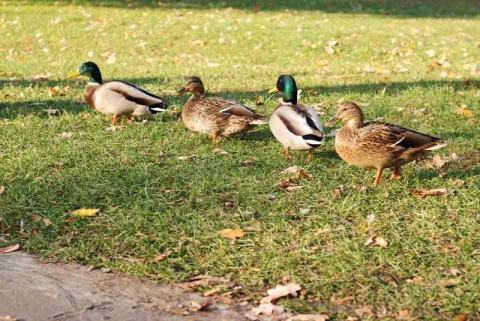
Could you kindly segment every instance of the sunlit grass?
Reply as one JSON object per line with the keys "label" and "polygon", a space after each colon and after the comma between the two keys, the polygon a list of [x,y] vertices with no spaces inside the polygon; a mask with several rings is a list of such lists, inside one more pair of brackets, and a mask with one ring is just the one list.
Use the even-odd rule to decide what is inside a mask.
{"label": "sunlit grass", "polygon": [[[0,17],[2,37],[0,125],[0,184],[7,189],[0,197],[0,231],[10,242],[20,242],[24,249],[58,259],[109,267],[134,275],[154,277],[167,281],[178,281],[197,273],[227,276],[251,291],[291,280],[305,288],[304,301],[292,305],[326,312],[340,320],[353,315],[356,308],[370,305],[375,316],[385,309],[391,317],[406,308],[412,316],[428,319],[450,319],[465,312],[478,319],[479,265],[479,193],[478,86],[478,33],[480,22],[477,17],[436,19],[433,6],[431,15],[412,17],[379,14],[378,4],[347,14],[305,10],[245,10],[234,5],[215,8],[156,6],[92,6],[85,2],[81,5],[3,4]],[[372,188],[374,172],[347,166],[334,152],[332,138],[315,153],[313,163],[305,163],[306,153],[294,152],[291,160],[282,159],[283,149],[265,126],[242,139],[224,139],[219,146],[229,154],[215,153],[209,137],[187,131],[177,117],[185,99],[172,97],[187,75],[201,76],[211,94],[221,94],[254,107],[257,96],[262,95],[266,104],[255,108],[268,116],[276,105],[278,97],[266,94],[280,74],[292,73],[303,90],[301,101],[315,105],[323,121],[333,114],[337,102],[350,99],[362,104],[367,120],[380,119],[443,137],[450,145],[437,153],[443,156],[455,153],[462,159],[439,171],[422,163],[405,166],[403,180],[392,182],[385,177],[380,188]],[[65,76],[88,59],[98,63],[105,79],[124,79],[163,96],[172,110],[145,123],[126,125],[121,131],[107,132],[110,120],[96,113],[80,100],[86,79],[64,80]],[[304,189],[287,194],[278,184],[284,176],[280,171],[292,165],[302,166],[315,178],[297,181]],[[449,196],[420,199],[410,195],[409,189],[447,188]],[[223,228],[240,228],[251,231],[233,244],[217,235]],[[81,208],[101,208],[101,217],[71,220],[70,211]],[[366,247],[363,243],[374,234],[383,236],[389,243],[388,248]],[[48,96],[48,87],[59,86],[61,95]],[[472,110],[474,117],[454,113],[457,108]],[[169,252],[167,260],[152,262],[156,254]],[[44,109],[60,109],[60,116],[48,116]],[[53,223],[46,227],[41,218],[47,218]],[[376,215],[372,223],[366,222],[369,214]],[[146,259],[137,264],[127,258]]]}

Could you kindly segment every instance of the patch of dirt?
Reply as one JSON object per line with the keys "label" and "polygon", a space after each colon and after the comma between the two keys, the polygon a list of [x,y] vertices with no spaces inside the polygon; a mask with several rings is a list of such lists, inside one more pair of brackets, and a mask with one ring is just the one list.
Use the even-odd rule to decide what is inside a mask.
{"label": "patch of dirt", "polygon": [[31,255],[21,252],[14,252],[0,255],[0,316],[9,315],[21,320],[50,320],[54,321],[73,320],[108,320],[125,321],[129,320],[188,321],[224,320],[229,321],[245,320],[244,314],[248,307],[234,306],[227,306],[215,300],[205,311],[199,311],[198,306],[209,299],[196,294],[171,286],[124,276],[114,273],[103,273],[98,270],[88,271],[87,267],[69,263],[43,263]]}

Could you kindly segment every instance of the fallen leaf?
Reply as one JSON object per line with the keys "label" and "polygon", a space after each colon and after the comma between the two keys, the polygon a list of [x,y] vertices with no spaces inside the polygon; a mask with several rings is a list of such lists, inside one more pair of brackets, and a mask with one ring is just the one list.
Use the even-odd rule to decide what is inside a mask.
{"label": "fallen leaf", "polygon": [[444,188],[440,188],[438,189],[424,190],[420,190],[410,189],[409,192],[413,195],[422,198],[424,198],[428,196],[441,196],[447,194],[447,190]]}
{"label": "fallen leaf", "polygon": [[260,303],[269,303],[274,302],[280,298],[290,295],[294,296],[295,297],[297,296],[297,292],[301,290],[301,288],[298,284],[294,283],[291,283],[284,286],[285,285],[277,285],[274,289],[270,289],[267,291],[268,295],[268,296],[262,299]]}
{"label": "fallen leaf", "polygon": [[245,159],[247,160],[240,161],[240,164],[245,166],[250,165],[254,163],[255,163],[256,159]]}
{"label": "fallen leaf", "polygon": [[124,126],[113,126],[106,128],[105,131],[118,131],[124,128]]}
{"label": "fallen leaf", "polygon": [[358,315],[360,317],[368,317],[372,315],[373,314],[370,305],[369,307],[368,305],[361,308],[359,308],[354,311],[356,315]]}
{"label": "fallen leaf", "polygon": [[172,252],[168,251],[164,253],[162,253],[158,255],[151,261],[156,262],[157,262],[165,260],[171,253]]}
{"label": "fallen leaf", "polygon": [[368,223],[372,223],[375,219],[375,215],[373,214],[369,214],[367,217],[367,221]]}
{"label": "fallen leaf", "polygon": [[312,178],[313,176],[314,175],[310,174],[307,172],[302,168],[300,168],[300,169],[297,174],[296,173],[295,179],[308,178]]}
{"label": "fallen leaf", "polygon": [[60,94],[60,88],[57,86],[53,87],[49,87],[48,89],[48,93],[50,97],[56,96]]}
{"label": "fallen leaf", "polygon": [[287,319],[287,321],[324,321],[329,320],[329,316],[328,315],[318,314],[314,315],[310,314],[309,315],[305,314],[299,314],[295,316]]}
{"label": "fallen leaf", "polygon": [[220,236],[231,240],[234,242],[239,238],[243,237],[246,233],[246,232],[241,229],[224,229],[219,231]]}
{"label": "fallen leaf", "polygon": [[62,132],[62,133],[58,135],[61,138],[70,138],[74,135],[73,134],[72,132]]}
{"label": "fallen leaf", "polygon": [[224,155],[230,154],[228,152],[221,148],[216,148],[212,151],[215,153],[221,154]]}
{"label": "fallen leaf", "polygon": [[6,316],[0,316],[0,321],[18,321],[18,319],[10,316],[8,315]]}
{"label": "fallen leaf", "polygon": [[295,174],[299,172],[297,171],[299,171],[301,167],[299,167],[295,165],[295,166],[288,167],[287,169],[281,171],[280,174],[285,174],[283,175],[290,174]]}
{"label": "fallen leaf", "polygon": [[70,213],[73,214],[71,215],[82,217],[90,217],[95,216],[100,213],[100,209],[87,209],[83,208],[81,209],[76,210]]}
{"label": "fallen leaf", "polygon": [[263,98],[262,96],[258,96],[256,100],[256,105],[259,106],[263,105]]}
{"label": "fallen leaf", "polygon": [[206,300],[201,302],[193,301],[191,303],[193,312],[194,311],[204,311],[206,310],[214,304],[214,301],[211,299]]}
{"label": "fallen leaf", "polygon": [[61,112],[57,109],[52,109],[48,108],[50,109],[44,109],[43,112],[45,112],[47,115],[52,116],[58,116],[60,113]]}
{"label": "fallen leaf", "polygon": [[291,180],[287,179],[285,180],[281,180],[280,182],[280,186],[286,190],[288,192],[296,191],[302,189],[303,187],[289,181]]}
{"label": "fallen leaf", "polygon": [[0,248],[0,254],[3,253],[8,253],[16,251],[20,248],[20,245],[18,244],[14,244],[16,245],[12,245],[5,247]]}
{"label": "fallen leaf", "polygon": [[367,246],[379,246],[383,248],[386,248],[388,245],[387,241],[383,238],[376,235],[374,235],[367,240],[365,244]]}
{"label": "fallen leaf", "polygon": [[445,287],[452,287],[460,283],[460,279],[458,278],[451,278],[453,279],[442,280],[438,283],[441,285]]}
{"label": "fallen leaf", "polygon": [[48,226],[52,224],[52,222],[47,218],[43,218],[42,220],[45,226]]}
{"label": "fallen leaf", "polygon": [[410,312],[408,310],[404,309],[400,310],[397,317],[396,316],[396,320],[409,320],[411,319]]}
{"label": "fallen leaf", "polygon": [[255,314],[256,315],[266,315],[264,316],[277,315],[283,313],[285,310],[285,308],[281,306],[277,306],[271,303],[262,303],[256,308],[252,308],[252,310]]}
{"label": "fallen leaf", "polygon": [[454,109],[454,113],[459,114],[457,115],[465,116],[469,118],[471,118],[475,117],[475,115],[471,110],[467,109],[465,105],[462,105],[462,107],[456,108]]}
{"label": "fallen leaf", "polygon": [[99,270],[103,273],[111,273],[111,270],[112,269],[103,267]]}
{"label": "fallen leaf", "polygon": [[5,191],[5,187],[4,186],[0,186],[0,195],[2,195]]}
{"label": "fallen leaf", "polygon": [[469,315],[467,314],[463,314],[456,316],[457,317],[453,320],[458,321],[467,321],[469,317]]}

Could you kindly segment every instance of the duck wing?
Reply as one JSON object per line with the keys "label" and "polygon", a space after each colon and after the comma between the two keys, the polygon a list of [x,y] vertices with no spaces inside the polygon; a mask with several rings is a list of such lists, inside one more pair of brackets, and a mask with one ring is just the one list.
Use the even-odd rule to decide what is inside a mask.
{"label": "duck wing", "polygon": [[297,136],[301,136],[308,145],[317,146],[323,143],[323,128],[317,114],[310,106],[304,105],[280,104],[274,112],[276,116],[280,119],[284,126],[293,134]]}
{"label": "duck wing", "polygon": [[418,148],[423,147],[428,148],[441,143],[441,139],[433,136],[400,126],[382,122],[368,122],[363,124],[360,133],[364,139],[366,139],[385,145],[393,147],[396,146],[404,148],[402,149]]}
{"label": "duck wing", "polygon": [[163,102],[161,98],[141,88],[129,83],[122,81],[116,80],[104,84],[102,87],[109,91],[114,92],[122,96],[127,100],[136,104],[145,106],[156,107],[163,107]]}

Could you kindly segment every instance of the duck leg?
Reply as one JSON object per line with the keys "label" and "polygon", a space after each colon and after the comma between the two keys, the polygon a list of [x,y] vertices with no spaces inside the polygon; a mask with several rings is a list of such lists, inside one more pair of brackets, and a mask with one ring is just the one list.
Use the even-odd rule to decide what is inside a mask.
{"label": "duck leg", "polygon": [[130,123],[132,123],[133,119],[133,117],[132,116],[128,116],[127,118],[127,122]]}
{"label": "duck leg", "polygon": [[289,147],[287,146],[285,146],[285,157],[286,159],[290,159],[291,157],[291,155],[289,153]]}
{"label": "duck leg", "polygon": [[390,179],[395,180],[399,180],[401,178],[401,174],[400,167],[394,167],[394,174],[393,172],[390,178]]}
{"label": "duck leg", "polygon": [[309,150],[308,153],[307,161],[310,162],[312,159],[313,155],[312,150]]}
{"label": "duck leg", "polygon": [[112,124],[114,125],[118,122],[119,116],[117,115],[113,115]]}
{"label": "duck leg", "polygon": [[381,175],[382,177],[383,168],[379,168],[377,172],[376,178],[375,179],[374,186],[378,186],[380,183]]}
{"label": "duck leg", "polygon": [[212,134],[213,144],[217,144],[217,138],[218,134],[216,133],[214,133]]}

